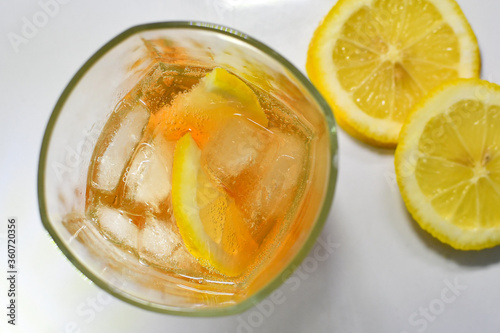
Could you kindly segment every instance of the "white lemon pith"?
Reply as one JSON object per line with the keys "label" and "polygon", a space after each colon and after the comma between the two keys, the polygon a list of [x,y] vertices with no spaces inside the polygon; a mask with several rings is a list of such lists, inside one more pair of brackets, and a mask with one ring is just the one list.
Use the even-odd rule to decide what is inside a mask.
{"label": "white lemon pith", "polygon": [[488,248],[500,244],[500,131],[500,86],[476,79],[470,80],[457,80],[438,88],[416,106],[402,129],[400,140],[396,153],[395,165],[398,183],[402,196],[409,211],[421,227],[443,242],[455,248],[464,250]]}

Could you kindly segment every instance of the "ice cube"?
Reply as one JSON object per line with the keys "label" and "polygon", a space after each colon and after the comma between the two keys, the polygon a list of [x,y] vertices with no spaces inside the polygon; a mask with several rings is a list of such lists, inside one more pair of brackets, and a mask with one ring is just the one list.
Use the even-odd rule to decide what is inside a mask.
{"label": "ice cube", "polygon": [[265,180],[276,180],[272,182],[274,186],[283,190],[289,190],[298,187],[301,179],[303,178],[306,165],[306,161],[308,149],[308,144],[307,139],[288,133],[282,132],[278,130],[274,130],[273,133],[275,137],[279,138],[279,147],[274,162],[271,162],[271,166],[267,173]]}
{"label": "ice cube", "polygon": [[277,221],[281,221],[291,212],[293,203],[297,195],[300,188],[304,185],[307,156],[307,141],[293,134],[288,134],[273,128],[274,141],[279,143],[277,152],[267,152],[266,157],[263,161],[262,166],[261,174],[255,174],[255,178],[258,179],[252,186],[247,193],[235,197],[238,205],[242,211],[243,215],[250,225],[253,237],[257,242],[261,242]]}
{"label": "ice cube", "polygon": [[98,189],[106,191],[111,191],[116,188],[126,165],[142,137],[144,129],[149,119],[150,114],[147,108],[141,103],[137,103],[136,105],[119,113],[112,116],[106,125],[96,147],[98,147],[97,158],[92,177],[93,185]]}
{"label": "ice cube", "polygon": [[245,172],[254,167],[258,167],[265,155],[264,151],[272,150],[276,146],[272,144],[272,133],[265,128],[253,122],[242,117],[235,117],[219,130],[213,134],[202,151],[202,159],[208,173],[223,185],[227,189],[229,193],[241,191],[237,187],[238,183],[245,183]]}
{"label": "ice cube", "polygon": [[196,277],[198,276],[203,277],[207,277],[213,274],[206,272],[206,269],[200,265],[196,259],[191,255],[183,243],[172,255],[170,259],[170,266],[172,270],[177,270],[179,274],[187,275],[192,277]]}
{"label": "ice cube", "polygon": [[186,249],[181,237],[177,231],[173,221],[163,221],[153,218],[147,218],[144,227],[139,234],[139,254],[141,259],[151,264],[167,270],[181,272],[188,274],[202,269],[196,260]]}
{"label": "ice cube", "polygon": [[86,217],[86,216],[76,212],[73,212],[68,214],[63,218],[62,223],[66,228],[71,235],[69,242],[71,243],[72,241],[77,240],[83,244],[88,243],[90,238],[89,235],[94,236],[94,238],[103,238],[96,227],[94,222]]}
{"label": "ice cube", "polygon": [[167,198],[171,191],[171,177],[173,158],[173,154],[175,146],[175,142],[166,141],[161,135],[157,135],[153,139],[150,144],[141,144],[138,148],[128,169],[125,183],[126,189],[126,199],[131,201],[145,204],[156,210],[159,208],[159,204]]}
{"label": "ice cube", "polygon": [[123,248],[105,240],[102,232],[101,232],[93,219],[75,212],[65,216],[62,222],[68,231],[72,236],[69,240],[70,243],[76,240],[85,245],[89,252],[108,263],[107,265],[113,265],[117,262],[134,261],[132,254]]}
{"label": "ice cube", "polygon": [[132,220],[123,213],[118,210],[103,206],[98,208],[95,213],[96,218],[102,232],[107,238],[120,245],[132,250],[137,250],[138,228],[132,221]]}

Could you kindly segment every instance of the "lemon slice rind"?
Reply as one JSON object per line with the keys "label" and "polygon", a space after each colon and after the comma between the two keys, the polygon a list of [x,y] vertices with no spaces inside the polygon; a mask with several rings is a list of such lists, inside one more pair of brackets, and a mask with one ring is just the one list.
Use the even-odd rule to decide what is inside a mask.
{"label": "lemon slice rind", "polygon": [[[177,142],[174,154],[174,158],[172,176],[172,195],[173,213],[183,241],[189,251],[202,265],[210,270],[215,271],[227,276],[234,277],[240,275],[248,264],[251,257],[251,249],[248,249],[248,253],[240,253],[232,254],[225,251],[222,244],[217,244],[210,236],[206,230],[200,214],[200,207],[198,201],[198,194],[200,179],[200,172],[203,172],[200,161],[201,157],[201,151],[192,137],[191,133],[187,133]],[[223,228],[230,228],[236,221],[226,221]]]}
{"label": "lemon slice rind", "polygon": [[[337,76],[337,68],[332,60],[333,48],[340,35],[345,22],[358,10],[364,6],[371,6],[377,1],[373,0],[340,0],[325,17],[314,34],[309,47],[306,65],[306,69],[312,81],[323,95],[332,108],[339,124],[347,132],[353,136],[371,145],[383,147],[396,147],[402,123],[388,119],[379,119],[371,116],[362,111],[358,105],[353,101],[352,97],[341,85]],[[476,38],[461,9],[453,0],[426,0],[437,8],[458,37],[460,45],[460,63],[457,69],[459,78],[478,78],[480,70],[480,57]]]}
{"label": "lemon slice rind", "polygon": [[[437,212],[428,199],[422,192],[415,173],[418,159],[420,158],[418,150],[419,142],[425,138],[421,136],[426,125],[435,117],[446,112],[453,104],[466,100],[479,101],[486,105],[500,106],[500,86],[477,79],[458,79],[445,84],[435,89],[425,98],[416,105],[403,126],[401,133],[400,142],[396,150],[395,161],[396,178],[404,201],[410,213],[421,228],[427,231],[441,241],[457,249],[464,250],[477,250],[492,247],[500,244],[500,225],[492,227],[482,225],[481,221],[477,221],[477,225],[473,227],[466,227],[457,225]],[[459,121],[466,121],[465,117]]]}

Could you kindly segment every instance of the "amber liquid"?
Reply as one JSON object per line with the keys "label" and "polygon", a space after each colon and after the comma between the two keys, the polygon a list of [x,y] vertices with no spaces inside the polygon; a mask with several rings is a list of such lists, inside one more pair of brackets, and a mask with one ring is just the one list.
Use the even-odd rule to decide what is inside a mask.
{"label": "amber liquid", "polygon": [[175,141],[166,139],[157,133],[151,125],[154,117],[167,107],[181,94],[187,94],[210,69],[187,67],[174,67],[159,63],[135,86],[115,108],[104,127],[95,147],[89,169],[86,196],[86,215],[103,237],[103,241],[112,243],[118,249],[131,253],[141,265],[149,266],[160,273],[180,277],[188,281],[237,284],[245,282],[269,256],[285,236],[290,225],[294,220],[304,194],[311,164],[310,143],[313,137],[312,131],[302,119],[282,103],[259,88],[248,84],[255,93],[269,121],[267,128],[254,131],[255,125],[241,119],[243,128],[213,134],[219,141],[215,144],[206,146],[202,152],[203,168],[213,182],[232,197],[251,231],[251,236],[258,248],[252,260],[240,276],[229,277],[201,264],[189,251],[183,242],[173,214],[171,193],[168,189],[171,184],[171,170]]}

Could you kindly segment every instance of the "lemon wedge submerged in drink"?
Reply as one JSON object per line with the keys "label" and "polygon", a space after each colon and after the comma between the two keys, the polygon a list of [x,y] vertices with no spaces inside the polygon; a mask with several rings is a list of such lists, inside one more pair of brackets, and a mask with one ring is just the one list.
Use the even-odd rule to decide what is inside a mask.
{"label": "lemon wedge submerged in drink", "polygon": [[[222,186],[212,179],[201,163],[202,148],[210,139],[213,133],[230,122],[237,124],[242,118],[263,126],[267,126],[267,118],[260,105],[257,97],[251,89],[237,77],[221,68],[216,68],[200,81],[200,84],[184,95],[180,96],[166,109],[159,115],[161,130],[170,139],[181,136],[176,143],[173,161],[172,180],[172,195],[173,213],[183,241],[189,251],[204,267],[227,276],[239,276],[249,266],[257,253],[258,245],[252,237],[250,229],[232,198],[227,194]],[[181,117],[183,120],[182,125],[172,129],[167,126],[174,118],[179,125]]]}
{"label": "lemon wedge submerged in drink", "polygon": [[233,200],[221,189],[212,184],[208,176],[202,168],[200,162],[201,152],[189,132],[177,142],[174,155],[172,190],[172,199],[174,214],[181,236],[190,253],[206,268],[213,269],[227,276],[237,276],[248,266],[256,251],[257,245],[251,236],[250,232]]}
{"label": "lemon wedge submerged in drink", "polygon": [[500,131],[500,86],[476,79],[454,81],[435,90],[416,107],[404,125],[396,152],[395,166],[398,183],[404,200],[408,209],[419,225],[443,242],[455,248],[466,250],[487,248],[500,244]]}
{"label": "lemon wedge submerged in drink", "polygon": [[218,129],[237,115],[244,117],[264,127],[268,126],[268,120],[253,90],[235,75],[222,68],[215,68],[200,80],[199,84],[189,91],[176,97],[171,104],[166,106],[154,115],[151,125],[168,140],[176,141],[189,130],[199,145],[203,146]]}
{"label": "lemon wedge submerged in drink", "polygon": [[242,115],[265,127],[268,125],[268,120],[260,105],[257,97],[250,87],[241,80],[238,77],[222,68],[215,68],[202,80],[198,88],[201,94],[209,94],[221,104],[227,104],[242,112]]}

